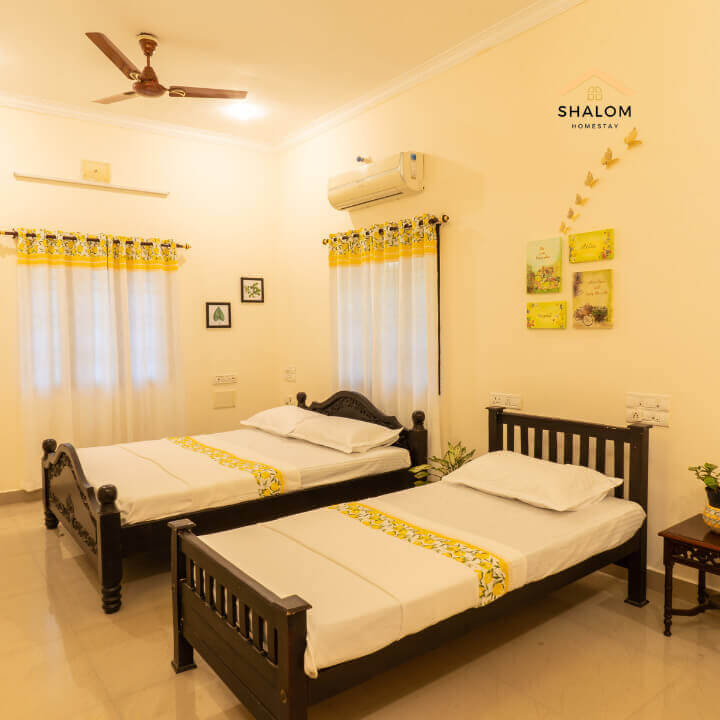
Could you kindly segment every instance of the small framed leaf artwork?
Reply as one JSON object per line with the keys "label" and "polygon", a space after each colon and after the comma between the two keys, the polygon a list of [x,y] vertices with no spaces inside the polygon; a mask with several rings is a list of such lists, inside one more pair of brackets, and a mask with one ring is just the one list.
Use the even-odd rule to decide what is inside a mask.
{"label": "small framed leaf artwork", "polygon": [[245,303],[264,303],[264,279],[261,277],[241,277],[241,301]]}
{"label": "small framed leaf artwork", "polygon": [[227,302],[206,302],[206,328],[231,328],[231,303]]}

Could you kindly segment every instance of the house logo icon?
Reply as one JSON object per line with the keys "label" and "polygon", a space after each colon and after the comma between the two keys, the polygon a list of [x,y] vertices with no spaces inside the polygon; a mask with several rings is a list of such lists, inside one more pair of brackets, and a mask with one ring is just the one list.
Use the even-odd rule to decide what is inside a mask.
{"label": "house logo icon", "polygon": [[557,117],[569,120],[569,127],[574,130],[618,130],[621,120],[632,118],[632,106],[629,101],[632,91],[621,83],[599,70],[591,70],[573,81],[560,91],[564,101],[557,106]]}

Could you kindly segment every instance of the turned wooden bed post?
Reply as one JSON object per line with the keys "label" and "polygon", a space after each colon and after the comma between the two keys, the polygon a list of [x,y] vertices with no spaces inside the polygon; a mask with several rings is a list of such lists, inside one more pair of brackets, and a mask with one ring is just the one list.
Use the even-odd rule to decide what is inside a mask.
{"label": "turned wooden bed post", "polygon": [[408,442],[408,448],[410,453],[413,466],[418,465],[426,464],[428,460],[428,432],[424,425],[425,417],[425,413],[419,410],[412,413],[413,426],[408,432],[407,436]]}
{"label": "turned wooden bed post", "polygon": [[[650,426],[638,425],[630,425],[628,429],[631,433],[630,450],[629,481],[629,494],[628,499],[639,504],[647,514],[648,506],[649,434]],[[640,546],[638,550],[628,557],[627,567],[628,575],[628,595],[625,602],[638,607],[648,604],[646,596],[647,578],[647,516],[642,527],[638,532],[640,539]]]}
{"label": "turned wooden bed post", "polygon": [[181,547],[182,535],[192,531],[196,524],[187,518],[170,522],[171,534],[171,572],[172,594],[173,624],[174,656],[171,664],[177,674],[196,667],[193,656],[193,648],[182,635],[182,594],[180,590],[180,584],[186,578],[187,568],[185,557]]}
{"label": "turned wooden bed post", "polygon": [[100,510],[97,521],[98,570],[102,595],[102,606],[105,613],[110,614],[117,612],[121,606],[122,555],[121,538],[121,522],[120,513],[116,506],[117,490],[114,485],[104,485],[97,489],[97,498],[100,504]]}
{"label": "turned wooden bed post", "polygon": [[57,442],[53,439],[45,439],[42,444],[43,455],[41,464],[42,470],[42,493],[44,513],[44,520],[46,528],[51,529],[56,529],[58,525],[58,519],[50,509],[49,495],[50,491],[50,486],[48,472],[46,465],[49,455],[55,452],[57,448]]}

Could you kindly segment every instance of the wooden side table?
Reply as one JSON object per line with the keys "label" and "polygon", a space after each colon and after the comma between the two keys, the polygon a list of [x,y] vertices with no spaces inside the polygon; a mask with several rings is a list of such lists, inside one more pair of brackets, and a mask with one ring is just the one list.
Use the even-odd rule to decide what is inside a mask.
{"label": "wooden side table", "polygon": [[[669,637],[671,633],[672,615],[693,616],[704,612],[708,609],[720,609],[720,604],[716,598],[710,596],[706,588],[706,573],[720,575],[720,535],[710,531],[699,514],[658,533],[664,540],[665,592],[664,623],[665,627],[664,634]],[[672,607],[673,585],[673,567],[677,563],[698,569],[698,605],[689,609],[677,609]]]}

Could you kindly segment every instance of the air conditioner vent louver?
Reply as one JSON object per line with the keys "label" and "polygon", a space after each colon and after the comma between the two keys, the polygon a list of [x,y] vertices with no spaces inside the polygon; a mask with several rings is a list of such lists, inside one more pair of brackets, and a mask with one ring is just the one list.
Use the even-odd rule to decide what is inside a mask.
{"label": "air conditioner vent louver", "polygon": [[365,165],[356,170],[333,177],[328,182],[328,198],[331,205],[338,210],[349,210],[355,208],[368,206],[398,197],[423,192],[423,153],[407,151],[396,154],[377,162]]}

